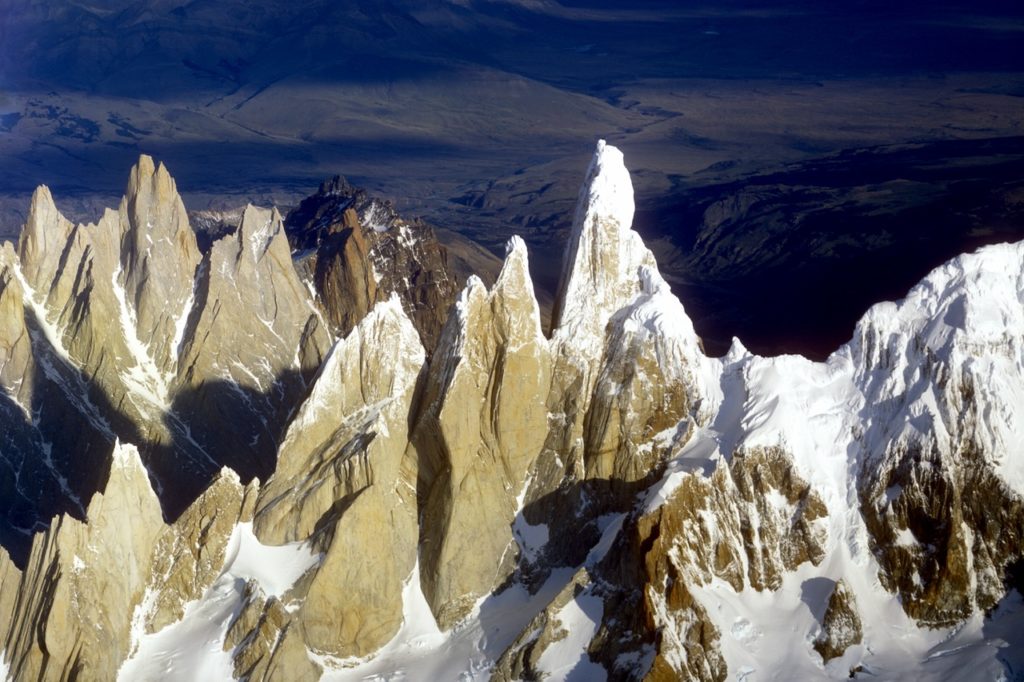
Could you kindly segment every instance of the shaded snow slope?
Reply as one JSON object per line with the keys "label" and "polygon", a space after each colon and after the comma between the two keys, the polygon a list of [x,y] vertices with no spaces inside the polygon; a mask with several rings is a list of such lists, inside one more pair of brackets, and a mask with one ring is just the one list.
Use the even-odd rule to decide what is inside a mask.
{"label": "shaded snow slope", "polygon": [[305,543],[292,543],[276,547],[261,544],[252,531],[252,523],[239,523],[232,532],[223,568],[218,578],[199,600],[187,604],[181,620],[155,633],[145,634],[142,628],[145,610],[153,604],[145,597],[133,628],[133,653],[119,671],[118,680],[125,682],[173,681],[190,682],[234,679],[233,651],[223,649],[226,631],[243,608],[247,583],[253,583],[267,596],[282,597],[300,577],[316,565],[320,558],[319,554],[311,551]]}

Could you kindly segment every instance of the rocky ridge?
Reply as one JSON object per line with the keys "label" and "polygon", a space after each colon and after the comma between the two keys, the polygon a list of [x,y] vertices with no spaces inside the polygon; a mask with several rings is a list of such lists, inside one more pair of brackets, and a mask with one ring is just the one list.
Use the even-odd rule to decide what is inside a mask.
{"label": "rocky ridge", "polygon": [[[737,340],[724,358],[707,358],[681,304],[668,290],[652,256],[632,229],[632,190],[621,152],[599,143],[581,191],[549,338],[543,332],[523,242],[513,238],[493,287],[471,278],[450,308],[431,355],[424,347],[432,322],[409,312],[410,290],[379,292],[324,322],[301,277],[320,267],[324,244],[342,233],[340,272],[367,265],[372,241],[369,218],[335,201],[314,240],[317,265],[293,267],[283,224],[276,212],[248,207],[238,228],[201,252],[183,231],[173,180],[145,159],[133,172],[125,202],[95,225],[76,227],[61,219],[44,188],[38,192],[18,251],[4,249],[0,278],[2,407],[21,424],[2,444],[11,488],[31,503],[22,472],[61,499],[22,562],[0,555],[0,661],[14,679],[123,678],[343,679],[398,673],[414,678],[725,680],[754,673],[809,679],[843,678],[862,670],[883,678],[930,673],[940,660],[971,661],[970,671],[1000,673],[1013,661],[995,652],[1013,628],[993,634],[981,626],[984,611],[1016,613],[1003,576],[1022,553],[1024,470],[1014,449],[1024,417],[1024,244],[998,246],[960,257],[932,273],[901,302],[880,304],[864,315],[853,340],[820,364],[795,356],[753,357]],[[79,451],[56,439],[53,418],[84,425]],[[166,498],[202,480],[172,515]],[[216,441],[214,426],[247,424]],[[18,537],[17,505],[8,506],[7,523]],[[159,285],[134,272],[167,272]],[[132,524],[112,522],[130,508]]]}
{"label": "rocky ridge", "polygon": [[419,220],[407,221],[400,217],[391,202],[370,196],[365,190],[354,188],[343,177],[337,176],[322,183],[317,193],[305,199],[287,215],[286,226],[299,269],[316,294],[316,298],[334,334],[345,337],[376,303],[398,294],[429,355],[436,345],[449,307],[457,294],[456,281],[449,268],[447,250],[438,240],[432,228]]}

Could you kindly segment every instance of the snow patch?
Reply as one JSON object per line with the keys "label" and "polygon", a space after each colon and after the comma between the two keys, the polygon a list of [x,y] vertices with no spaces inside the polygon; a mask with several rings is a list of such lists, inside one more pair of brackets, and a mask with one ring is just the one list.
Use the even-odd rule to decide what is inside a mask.
{"label": "snow patch", "polygon": [[234,679],[234,668],[231,653],[223,650],[223,644],[227,629],[240,612],[243,604],[245,581],[224,573],[201,598],[186,605],[183,619],[158,632],[139,636],[137,628],[142,629],[142,621],[133,622],[133,641],[137,642],[133,655],[123,664],[118,673],[117,682],[184,682],[224,680]]}
{"label": "snow patch", "polygon": [[199,267],[194,275],[192,289],[180,313],[175,320],[175,329],[171,347],[173,355],[173,364],[170,376],[165,380],[169,383],[173,379],[173,375],[177,368],[183,348],[188,321],[195,303],[195,297],[199,283],[204,274],[204,270],[207,266],[205,260]]}
{"label": "snow patch", "polygon": [[63,344],[63,331],[49,320],[45,305],[37,298],[37,294],[25,278],[18,263],[14,261],[10,268],[22,289],[23,293],[23,303],[31,309],[39,327],[49,345],[67,365],[78,368],[78,364],[72,359],[70,354]]}
{"label": "snow patch", "polygon": [[150,353],[148,345],[139,340],[135,313],[128,304],[125,291],[118,280],[122,271],[120,265],[113,273],[111,279],[112,290],[118,305],[120,325],[133,365],[119,373],[131,395],[143,398],[149,405],[134,404],[141,409],[155,407],[161,413],[170,410],[168,378],[157,366]]}
{"label": "snow patch", "polygon": [[[905,614],[898,598],[881,587],[860,509],[855,473],[894,444],[933,438],[938,457],[957,457],[965,406],[979,422],[971,431],[988,462],[1012,490],[1024,491],[1024,459],[1007,456],[1024,438],[1024,284],[1024,243],[992,246],[958,258],[932,273],[901,302],[875,305],[858,325],[854,339],[819,364],[797,356],[753,357],[737,341],[725,358],[693,361],[695,380],[705,401],[690,441],[671,458],[662,481],[651,488],[641,503],[649,511],[666,501],[686,475],[707,476],[738,449],[779,447],[793,459],[796,470],[823,499],[827,507],[825,560],[819,568],[807,564],[784,576],[782,588],[774,592],[736,591],[718,580],[693,591],[723,636],[720,644],[730,670],[743,679],[844,679],[857,664],[875,679],[1009,679],[1015,670],[1006,654],[1007,642],[1021,643],[1007,628],[998,631],[978,613],[959,629],[922,629]],[[863,622],[865,641],[826,665],[812,648],[832,585],[841,578],[850,587]],[[1000,608],[1006,623],[1020,617],[1019,595],[1011,595]],[[897,484],[880,493],[875,503],[893,508],[904,491]],[[896,529],[898,546],[919,547],[911,530]],[[770,500],[779,513],[789,514],[789,503],[775,493]],[[963,528],[970,547],[971,529]]]}
{"label": "snow patch", "polygon": [[590,660],[587,649],[598,628],[603,616],[604,604],[601,598],[584,591],[566,604],[555,616],[566,636],[545,648],[537,664],[542,677],[569,682],[596,682],[607,679],[607,673],[604,667]]}
{"label": "snow patch", "polygon": [[[248,245],[253,261],[259,261],[270,245],[278,231],[273,211],[261,210],[249,205],[244,213],[248,214],[251,210],[255,216],[251,220],[259,220],[258,213],[265,213],[265,219],[254,229],[248,234]],[[245,215],[243,215],[243,226],[247,223]]]}
{"label": "snow patch", "polygon": [[369,206],[364,212],[361,218],[361,222],[364,227],[378,233],[390,230],[390,216],[384,206],[375,200],[370,202]]}
{"label": "snow patch", "polygon": [[319,554],[311,552],[305,543],[292,543],[280,546],[262,545],[253,533],[251,523],[240,523],[235,526],[228,544],[223,571],[201,598],[186,605],[182,619],[155,633],[145,634],[144,624],[147,613],[155,606],[157,594],[152,590],[147,591],[132,620],[132,654],[121,667],[118,676],[120,682],[227,680],[234,679],[233,653],[224,650],[224,640],[228,629],[243,608],[247,581],[255,581],[266,596],[282,597],[301,576],[322,560]]}
{"label": "snow patch", "polygon": [[540,556],[549,539],[549,530],[547,524],[530,525],[525,519],[523,513],[525,498],[533,479],[532,474],[525,482],[516,500],[517,512],[513,522],[513,533],[520,550],[521,556],[528,562],[535,562]]}
{"label": "snow patch", "polygon": [[919,545],[918,541],[911,530],[908,528],[903,528],[898,530],[895,540],[896,546],[911,547],[915,547]]}
{"label": "snow patch", "polygon": [[290,589],[299,578],[321,561],[321,555],[310,551],[309,547],[303,542],[292,543],[279,546],[263,545],[256,537],[252,530],[252,522],[237,524],[228,545],[225,573],[243,580],[255,580],[265,595],[280,598]]}
{"label": "snow patch", "polygon": [[514,584],[500,594],[480,598],[469,616],[446,633],[439,630],[420,587],[418,563],[403,588],[403,625],[392,641],[373,655],[360,659],[333,659],[310,652],[311,659],[324,667],[323,682],[351,682],[369,680],[407,680],[411,682],[433,682],[440,680],[484,681],[490,679],[494,664],[538,612],[544,609],[572,577],[572,569],[557,569],[535,595],[531,595],[522,585]]}

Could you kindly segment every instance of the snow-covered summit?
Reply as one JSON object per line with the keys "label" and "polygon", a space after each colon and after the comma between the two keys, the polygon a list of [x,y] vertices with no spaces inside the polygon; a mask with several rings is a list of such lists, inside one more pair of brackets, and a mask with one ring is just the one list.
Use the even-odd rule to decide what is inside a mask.
{"label": "snow-covered summit", "polygon": [[[1024,494],[1024,457],[1016,453],[1024,439],[1024,243],[992,245],[956,258],[934,270],[901,301],[873,306],[856,327],[854,339],[839,353],[847,353],[857,367],[857,381],[871,410],[864,415],[873,424],[884,418],[892,423],[887,432],[870,431],[876,438],[906,441],[929,439],[942,454],[955,452],[968,436],[997,471],[1003,482],[1018,494]],[[867,444],[873,450],[879,450],[877,443]]]}
{"label": "snow-covered summit", "polygon": [[607,321],[643,290],[641,268],[657,269],[656,262],[638,234],[631,229],[634,209],[632,184],[621,151],[601,140],[597,145],[580,192],[565,258],[553,316],[554,336],[571,345],[584,359],[599,355]]}

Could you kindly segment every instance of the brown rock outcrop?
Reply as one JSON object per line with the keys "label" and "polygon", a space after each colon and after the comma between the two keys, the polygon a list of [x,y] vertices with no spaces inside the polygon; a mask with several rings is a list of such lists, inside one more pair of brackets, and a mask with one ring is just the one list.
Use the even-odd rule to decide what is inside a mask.
{"label": "brown rock outcrop", "polygon": [[[953,626],[977,610],[991,609],[1007,592],[1004,580],[1008,566],[1024,557],[1024,498],[999,473],[998,461],[1006,457],[1004,436],[992,435],[1013,414],[1015,398],[992,393],[990,363],[1018,354],[1021,340],[1009,329],[987,338],[983,333],[970,334],[968,321],[975,305],[971,291],[950,298],[954,311],[938,315],[913,335],[895,335],[880,325],[861,323],[854,345],[869,389],[898,394],[890,400],[893,412],[864,419],[868,427],[857,434],[857,444],[863,452],[857,483],[861,512],[870,534],[872,550],[880,565],[879,579],[886,589],[898,593],[907,615],[933,627]],[[931,422],[924,432],[907,434],[903,426],[915,418]],[[956,310],[965,322],[939,334],[932,329],[953,320]],[[923,396],[928,408],[915,408],[908,396]],[[984,301],[982,315],[991,315]]]}
{"label": "brown rock outcrop", "polygon": [[343,657],[364,655],[379,648],[395,634],[402,623],[402,588],[416,561],[417,547],[416,462],[407,455],[409,414],[425,354],[397,296],[377,305],[343,341],[338,342],[282,446],[280,467],[260,497],[255,524],[257,533],[268,542],[309,537],[325,556],[306,587],[305,599],[296,616],[305,645],[315,651]]}
{"label": "brown rock outcrop", "polygon": [[[4,648],[14,679],[62,680],[67,679],[113,679],[130,646],[130,615],[141,600],[151,571],[153,549],[163,525],[159,504],[135,446],[119,444],[114,449],[108,482],[104,491],[93,496],[84,522],[65,516],[55,518],[47,531],[36,536],[25,572],[21,573],[14,602],[3,600],[13,610],[2,615],[7,625]],[[0,571],[0,575],[14,576],[9,567]]]}
{"label": "brown rock outcrop", "polygon": [[[729,463],[721,462],[709,477],[697,472],[685,474],[663,504],[626,522],[619,544],[602,563],[599,574],[606,582],[610,607],[597,639],[605,644],[595,652],[611,671],[623,651],[637,653],[652,646],[655,654],[646,679],[724,680],[727,672],[718,644],[720,635],[704,608],[694,597],[691,589],[721,578],[739,592],[749,586],[761,591],[778,589],[783,572],[795,570],[803,562],[820,563],[824,557],[825,529],[814,522],[825,517],[827,511],[821,500],[795,472],[786,453],[773,448],[737,452]],[[636,670],[620,672],[628,678],[636,675]],[[643,597],[635,596],[639,586]]]}
{"label": "brown rock outcrop", "polygon": [[540,327],[539,309],[530,283],[525,245],[516,237],[510,242],[503,270],[489,293],[478,279],[472,277],[450,316],[428,376],[423,398],[424,409],[412,438],[419,461],[421,517],[421,573],[424,592],[442,628],[449,626],[468,612],[473,602],[499,584],[515,565],[517,549],[510,529],[529,470],[544,441],[548,423],[545,401],[550,385],[550,355]]}
{"label": "brown rock outcrop", "polygon": [[429,358],[437,344],[450,307],[457,295],[457,278],[449,271],[447,252],[438,240],[432,228],[419,220],[407,221],[399,216],[390,202],[370,197],[365,191],[354,188],[340,176],[323,183],[317,193],[307,198],[288,215],[286,223],[291,244],[299,255],[299,265],[307,274],[317,294],[317,299],[335,335],[343,338],[378,303],[396,294],[418,333]]}
{"label": "brown rock outcrop", "polygon": [[586,569],[580,569],[547,606],[534,617],[524,629],[522,634],[509,646],[495,664],[491,677],[491,682],[514,682],[520,680],[544,679],[545,675],[540,660],[546,650],[554,643],[564,638],[568,633],[557,614],[573,599],[591,585],[591,579]]}
{"label": "brown rock outcrop", "polygon": [[861,492],[861,510],[871,533],[872,543],[882,568],[878,576],[886,588],[900,594],[905,611],[915,619],[934,626],[949,626],[966,618],[977,609],[990,609],[1005,593],[1003,576],[1007,565],[1021,557],[1024,534],[1024,503],[986,466],[977,450],[969,440],[951,457],[942,455],[936,448],[923,445],[904,448],[895,445],[887,455],[891,464],[866,475]]}
{"label": "brown rock outcrop", "polygon": [[229,542],[234,528],[237,523],[251,520],[259,486],[254,482],[243,488],[236,473],[225,467],[219,476],[189,507],[174,523],[165,527],[158,538],[153,558],[153,569],[148,588],[151,593],[147,612],[143,614],[143,625],[147,633],[156,632],[182,618],[186,604],[201,597],[218,576],[224,565]]}
{"label": "brown rock outcrop", "polygon": [[267,600],[251,583],[246,586],[246,600],[241,612],[230,626],[225,638],[225,651],[234,651],[234,668],[237,678],[256,682],[262,680],[286,680],[298,682],[315,682],[320,679],[323,671],[311,660],[298,624],[281,602],[275,598]]}
{"label": "brown rock outcrop", "polygon": [[835,585],[827,605],[822,624],[822,631],[814,642],[814,648],[822,657],[825,662],[843,655],[847,648],[862,641],[862,627],[855,597],[845,582],[841,579]]}

